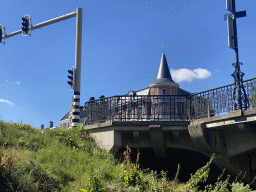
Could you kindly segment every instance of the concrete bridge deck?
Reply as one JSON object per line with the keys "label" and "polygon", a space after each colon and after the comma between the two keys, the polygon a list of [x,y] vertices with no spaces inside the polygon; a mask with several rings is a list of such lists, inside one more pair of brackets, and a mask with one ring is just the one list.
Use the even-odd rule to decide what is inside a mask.
{"label": "concrete bridge deck", "polygon": [[256,175],[256,109],[246,110],[237,110],[225,115],[216,116],[192,121],[111,121],[89,125],[84,127],[100,146],[108,151],[115,153],[122,147],[126,147],[127,146],[136,148],[151,147],[153,148],[157,158],[164,159],[167,157],[166,148],[175,148],[186,149],[199,152],[209,157],[214,153],[216,154],[216,158],[214,162],[221,170],[225,168],[232,178],[237,176],[242,169],[243,173],[241,178],[246,171],[246,175],[243,181],[251,182]]}

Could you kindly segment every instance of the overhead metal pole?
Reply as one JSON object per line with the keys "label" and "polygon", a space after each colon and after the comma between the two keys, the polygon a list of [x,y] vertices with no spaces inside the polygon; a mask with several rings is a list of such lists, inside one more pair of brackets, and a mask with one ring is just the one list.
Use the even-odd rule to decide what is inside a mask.
{"label": "overhead metal pole", "polygon": [[72,120],[71,127],[76,126],[79,124],[80,118],[80,88],[81,70],[81,58],[82,40],[82,8],[77,8],[76,15],[76,43],[75,60],[75,64],[74,89],[74,93],[72,103],[73,107],[72,112]]}
{"label": "overhead metal pole", "polygon": [[[76,12],[74,12],[67,14],[53,19],[43,22],[42,22],[31,27],[31,30],[34,30],[49,25],[65,20],[75,17],[76,17]],[[4,34],[2,37],[6,39],[7,38],[9,38],[22,33],[22,30],[18,30],[18,31],[13,32],[9,34]]]}

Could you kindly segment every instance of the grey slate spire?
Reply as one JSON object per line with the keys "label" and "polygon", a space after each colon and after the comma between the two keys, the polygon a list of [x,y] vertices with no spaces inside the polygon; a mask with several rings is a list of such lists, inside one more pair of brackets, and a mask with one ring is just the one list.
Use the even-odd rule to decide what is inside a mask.
{"label": "grey slate spire", "polygon": [[155,84],[166,84],[175,83],[172,79],[168,65],[164,52],[163,51],[162,56],[158,72],[157,77],[154,83],[153,83],[150,85]]}

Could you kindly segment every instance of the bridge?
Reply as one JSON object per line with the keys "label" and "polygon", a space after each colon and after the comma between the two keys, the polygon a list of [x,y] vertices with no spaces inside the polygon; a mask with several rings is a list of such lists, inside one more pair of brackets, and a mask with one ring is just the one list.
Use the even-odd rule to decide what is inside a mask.
{"label": "bridge", "polygon": [[116,96],[92,100],[86,103],[84,108],[87,112],[88,116],[84,127],[100,146],[110,152],[116,153],[120,148],[128,146],[132,148],[139,148],[152,147],[157,158],[166,160],[167,156],[166,148],[172,148],[185,149],[201,153],[209,157],[215,152],[216,158],[213,162],[222,170],[224,167],[231,176],[237,176],[241,170],[246,173],[244,181],[251,182],[256,175],[256,88],[256,78],[246,80],[242,82],[247,94],[248,102],[244,104],[242,109],[235,110],[232,91],[234,84],[231,84],[191,95],[134,95]]}

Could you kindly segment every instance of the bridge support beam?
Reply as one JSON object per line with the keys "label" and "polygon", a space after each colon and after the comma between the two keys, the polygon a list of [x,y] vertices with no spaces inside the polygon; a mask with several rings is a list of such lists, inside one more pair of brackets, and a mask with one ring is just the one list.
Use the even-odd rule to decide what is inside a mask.
{"label": "bridge support beam", "polygon": [[161,125],[149,125],[148,130],[149,128],[150,133],[150,137],[151,139],[154,151],[155,154],[157,158],[162,159],[167,159],[166,148],[164,141],[163,133],[162,132]]}
{"label": "bridge support beam", "polygon": [[[205,123],[193,124],[188,126],[188,130],[193,142],[198,149],[198,150],[211,156],[212,153],[216,153],[216,157],[213,162],[217,165],[219,169],[223,170],[225,167],[226,173],[230,175],[230,181],[234,181],[237,176],[241,172],[238,178],[238,181],[242,180],[251,183],[256,175],[256,149],[252,149],[249,151],[245,152],[229,157],[227,155],[227,148],[225,140],[223,131],[211,128],[206,128]],[[246,123],[240,123],[236,125],[240,128],[238,129],[243,131],[252,135],[256,135],[256,133],[254,124]],[[256,181],[251,184],[256,185]],[[233,129],[235,130],[235,126]]]}
{"label": "bridge support beam", "polygon": [[139,131],[133,131],[133,143],[134,143],[138,144],[139,142]]}
{"label": "bridge support beam", "polygon": [[239,123],[238,126],[239,129],[255,136],[256,136],[256,128],[255,130],[256,125],[251,123]]}
{"label": "bridge support beam", "polygon": [[235,178],[236,174],[236,172],[232,165],[231,166],[227,158],[227,149],[225,141],[223,132],[220,130],[206,128],[205,124],[203,123],[199,123],[201,124],[193,124],[188,126],[188,130],[192,140],[195,145],[199,151],[205,154],[209,154],[208,155],[210,158],[214,152],[216,155],[214,161],[213,161],[220,170],[222,170],[225,168],[226,172],[230,175],[231,180]]}
{"label": "bridge support beam", "polygon": [[173,130],[172,133],[172,137],[171,142],[174,143],[178,143],[180,131],[178,130]]}
{"label": "bridge support beam", "polygon": [[196,124],[188,125],[188,130],[192,140],[195,145],[198,149],[199,150],[204,153],[218,153],[218,152],[215,147],[214,149],[211,145],[212,143],[212,145],[216,144],[216,136],[215,139],[210,139],[210,133],[211,131],[207,129],[204,123],[199,123],[201,124]]}

